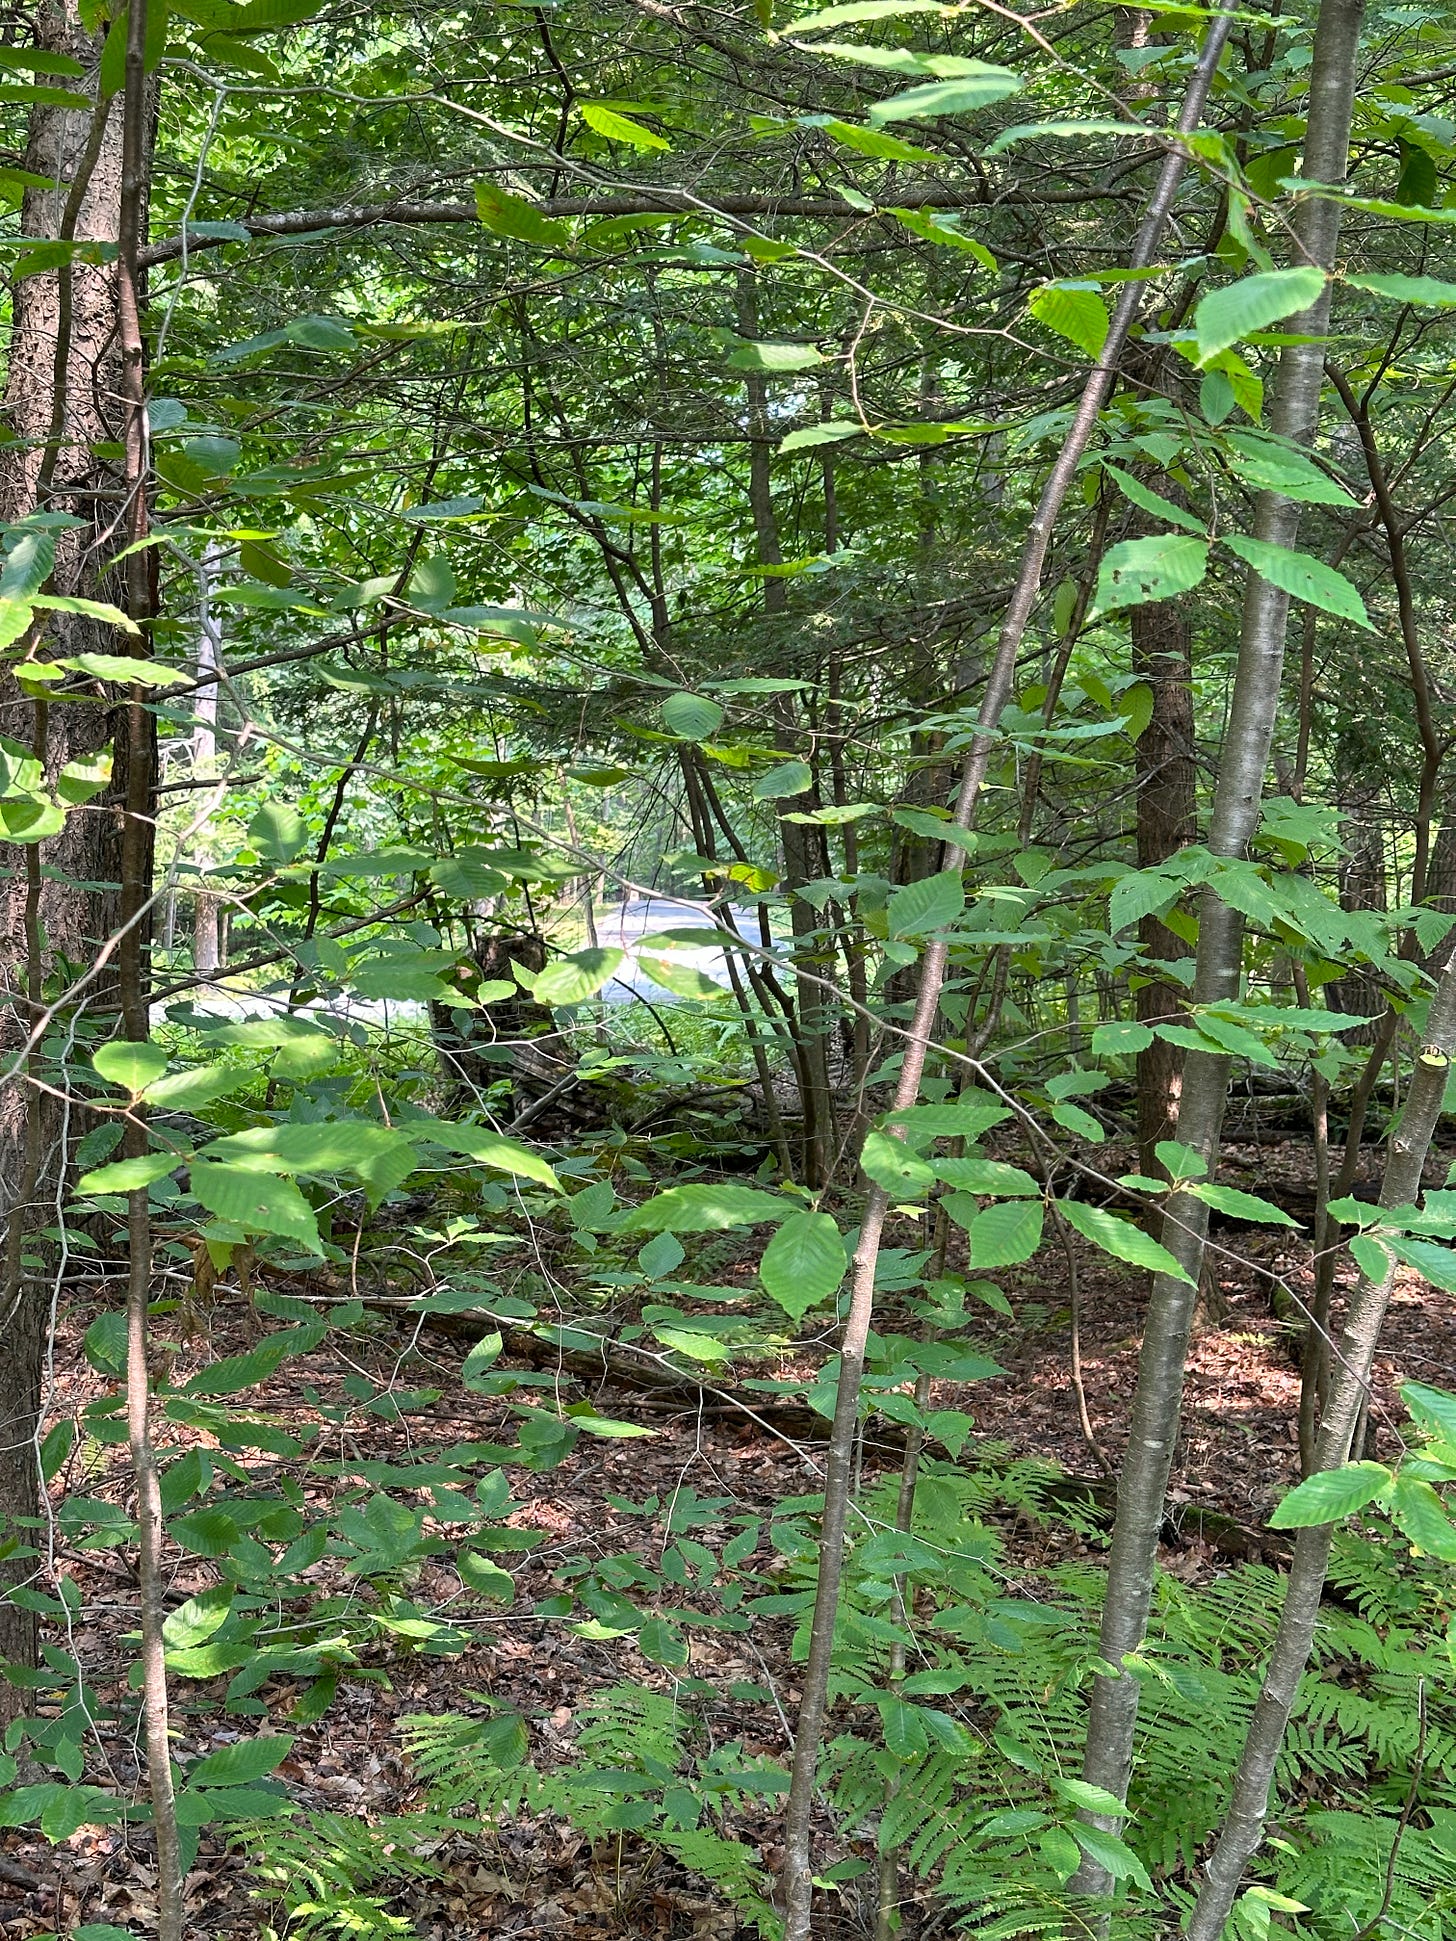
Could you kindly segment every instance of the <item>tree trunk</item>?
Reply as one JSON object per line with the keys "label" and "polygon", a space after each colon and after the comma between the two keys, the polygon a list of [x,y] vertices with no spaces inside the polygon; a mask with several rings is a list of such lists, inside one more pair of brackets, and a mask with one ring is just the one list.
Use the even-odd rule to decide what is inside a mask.
{"label": "tree trunk", "polygon": [[[1331,1524],[1299,1529],[1274,1648],[1240,1761],[1230,1806],[1188,1929],[1188,1941],[1220,1941],[1247,1864],[1261,1843],[1275,1767],[1315,1634],[1334,1528]],[[1390,1146],[1380,1198],[1382,1207],[1408,1206],[1418,1199],[1425,1159],[1441,1112],[1456,1040],[1456,953],[1446,950],[1446,965],[1430,1008],[1426,1033],[1428,1047],[1418,1059],[1405,1109]],[[1361,1276],[1340,1341],[1330,1404],[1320,1428],[1315,1470],[1337,1469],[1349,1459],[1353,1434],[1366,1405],[1374,1356],[1397,1268],[1393,1255],[1378,1282]]]}
{"label": "tree trunk", "polygon": [[[105,692],[86,682],[87,704],[33,703],[9,681],[0,684],[0,733],[40,754],[48,779],[64,765],[117,745],[108,793],[68,815],[62,831],[42,845],[0,845],[0,965],[10,999],[0,1017],[0,1178],[6,1210],[5,1281],[0,1297],[0,1528],[37,1514],[41,1488],[36,1450],[42,1378],[49,1344],[50,1287],[26,1239],[33,1229],[56,1219],[67,1143],[78,1129],[57,1102],[28,1082],[43,1076],[44,1043],[26,1056],[27,1042],[41,1022],[43,981],[58,975],[70,992],[60,1023],[116,1014],[118,986],[110,964],[92,970],[101,944],[116,931],[120,906],[120,805],[127,797],[125,708],[93,705]],[[116,267],[78,263],[20,279],[13,287],[5,416],[18,441],[0,454],[0,519],[10,524],[42,510],[72,515],[83,524],[56,532],[51,591],[116,601],[117,589],[106,585],[123,495],[119,473],[96,449],[117,446],[121,433]],[[20,227],[26,236],[117,242],[121,188],[122,116],[101,106],[95,113],[47,106],[32,110],[25,165],[54,185],[25,193]],[[101,39],[86,30],[76,0],[51,0],[36,17],[36,46],[81,61],[88,78],[66,84],[95,98]],[[111,629],[83,615],[50,614],[49,656],[117,650]],[[0,1660],[34,1663],[36,1637],[34,1616],[0,1600]],[[0,1723],[22,1703],[19,1693],[0,1683]],[[33,1569],[33,1557],[7,1564],[13,1580]]]}
{"label": "tree trunk", "polygon": [[[1190,626],[1184,608],[1169,600],[1131,609],[1132,672],[1151,687],[1153,701],[1150,722],[1136,743],[1137,812],[1136,847],[1138,869],[1158,866],[1196,838],[1196,769],[1194,764]],[[1166,1176],[1154,1155],[1157,1142],[1176,1137],[1183,1057],[1180,1049],[1158,1038],[1137,1055],[1137,1087],[1139,1170],[1150,1177]],[[1172,978],[1152,975],[1136,990],[1136,1018],[1145,1025],[1182,1017],[1187,990]],[[1191,946],[1153,914],[1140,923],[1139,940],[1149,960],[1170,962],[1188,958]]]}
{"label": "tree trunk", "polygon": [[[1143,1642],[1156,1568],[1156,1549],[1179,1424],[1185,1364],[1206,1240],[1207,1206],[1189,1194],[1176,1192],[1168,1201],[1162,1237],[1183,1273],[1156,1275],[1140,1359],[1128,1448],[1120,1478],[1100,1645],[1101,1658],[1118,1668]],[[1240,858],[1255,832],[1278,709],[1290,596],[1251,572],[1245,594],[1239,656],[1208,841],[1213,854]],[[1307,179],[1336,186],[1345,179],[1363,0],[1323,0],[1315,35],[1302,173]],[[1283,348],[1273,389],[1269,420],[1275,435],[1308,445],[1318,425],[1331,290],[1329,283],[1315,305],[1288,327],[1302,339]],[[1131,1768],[1139,1692],[1135,1674],[1122,1670],[1093,1683],[1083,1778],[1124,1800]],[[1242,923],[1237,914],[1208,889],[1201,898],[1194,999],[1202,1005],[1237,996],[1242,968]],[[1201,1154],[1210,1173],[1216,1168],[1229,1071],[1228,1058],[1193,1052],[1186,1060],[1179,1117],[1179,1141]],[[1339,203],[1312,198],[1300,205],[1296,233],[1305,260],[1328,267],[1333,262],[1339,227]],[[1261,542],[1296,548],[1301,506],[1275,493],[1261,492],[1255,502],[1254,534]],[[1070,1885],[1078,1893],[1105,1897],[1113,1884],[1105,1868],[1086,1858]],[[1118,1823],[1108,1815],[1086,1817],[1109,1832]]]}

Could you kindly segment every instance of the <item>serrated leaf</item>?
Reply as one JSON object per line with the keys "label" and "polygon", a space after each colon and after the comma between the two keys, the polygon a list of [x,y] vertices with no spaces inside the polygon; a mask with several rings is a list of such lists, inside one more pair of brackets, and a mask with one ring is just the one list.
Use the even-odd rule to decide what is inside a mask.
{"label": "serrated leaf", "polygon": [[1261,1223],[1282,1225],[1297,1228],[1300,1224],[1281,1209],[1257,1196],[1238,1189],[1206,1182],[1188,1184],[1185,1190],[1216,1209],[1233,1217]]}
{"label": "serrated leaf", "polygon": [[687,1639],[679,1629],[660,1617],[648,1617],[641,1626],[637,1639],[638,1649],[652,1662],[676,1669],[686,1666],[690,1658],[690,1649]]}
{"label": "serrated leaf", "polygon": [[1032,1176],[1017,1166],[975,1155],[963,1157],[937,1157],[931,1162],[938,1177],[953,1188],[991,1197],[1019,1198],[1040,1196],[1042,1188]]}
{"label": "serrated leaf", "polygon": [[1109,549],[1101,564],[1095,598],[1095,612],[1099,614],[1136,605],[1176,598],[1198,586],[1206,576],[1209,542],[1189,535],[1159,534],[1121,542]]}
{"label": "serrated leaf", "polygon": [[755,799],[763,801],[774,800],[802,795],[807,791],[813,781],[813,772],[808,763],[796,758],[783,762],[770,770],[753,784],[752,792]]}
{"label": "serrated leaf", "polygon": [[1154,1033],[1145,1025],[1131,1021],[1105,1023],[1094,1028],[1091,1041],[1092,1054],[1096,1057],[1133,1054],[1142,1051],[1154,1042]]}
{"label": "serrated leaf", "polygon": [[1456,1396],[1420,1383],[1406,1382],[1400,1388],[1402,1400],[1414,1420],[1426,1435],[1456,1447]]}
{"label": "serrated leaf", "polygon": [[1058,1201],[1062,1215],[1072,1227],[1100,1249],[1116,1258],[1156,1273],[1161,1273],[1191,1285],[1192,1278],[1167,1249],[1130,1222],[1104,1210],[1075,1201]]}
{"label": "serrated leaf", "polygon": [[681,739],[693,742],[702,742],[717,732],[724,719],[724,710],[718,703],[706,697],[683,690],[668,696],[661,705],[662,718],[667,731]]}
{"label": "serrated leaf", "polygon": [[1079,1821],[1067,1829],[1092,1860],[1114,1879],[1130,1878],[1146,1892],[1151,1890],[1152,1883],[1143,1864],[1129,1846],[1114,1834]]}
{"label": "serrated leaf", "polygon": [[497,234],[560,252],[569,249],[571,238],[568,225],[547,217],[531,202],[504,189],[493,181],[483,181],[476,184],[475,195],[477,217],[483,226]]}
{"label": "serrated leaf", "polygon": [[163,1634],[166,1645],[172,1649],[196,1647],[209,1638],[219,1629],[229,1616],[237,1588],[231,1583],[220,1583],[192,1596],[165,1617]]}
{"label": "serrated leaf", "polygon": [[1391,1470],[1376,1462],[1355,1462],[1314,1474],[1285,1496],[1269,1520],[1269,1527],[1279,1529],[1314,1527],[1342,1521],[1387,1492],[1394,1479]]}
{"label": "serrated leaf", "polygon": [[620,1233],[711,1232],[781,1220],[791,1209],[791,1203],[778,1196],[754,1188],[728,1183],[695,1183],[669,1188],[638,1207],[617,1226]]}
{"label": "serrated leaf", "polygon": [[166,1071],[168,1060],[167,1053],[150,1041],[138,1042],[114,1040],[96,1049],[91,1063],[102,1078],[136,1096]]}
{"label": "serrated leaf", "polygon": [[740,342],[727,357],[729,368],[769,373],[792,372],[817,366],[826,362],[823,354],[814,345],[770,342]]}
{"label": "serrated leaf", "polygon": [[1391,1255],[1386,1245],[1367,1235],[1360,1234],[1353,1237],[1348,1244],[1350,1253],[1361,1273],[1372,1282],[1378,1284],[1384,1280],[1391,1267]]}
{"label": "serrated leaf", "polygon": [[760,1279],[767,1293],[797,1323],[810,1308],[830,1298],[838,1289],[849,1263],[839,1226],[828,1213],[807,1210],[789,1215],[769,1241],[760,1264]]}
{"label": "serrated leaf", "polygon": [[464,1549],[457,1556],[457,1569],[465,1587],[476,1594],[500,1603],[512,1603],[516,1594],[516,1583],[510,1573],[489,1559],[472,1550]]}
{"label": "serrated leaf", "polygon": [[1114,464],[1104,461],[1103,470],[1113,479],[1124,496],[1141,509],[1169,524],[1190,532],[1201,538],[1206,537],[1204,525],[1196,516],[1157,493],[1135,477]]}
{"label": "serrated leaf", "polygon": [[867,1176],[888,1193],[907,1199],[924,1197],[935,1183],[935,1173],[932,1167],[909,1150],[904,1141],[872,1129],[866,1133],[859,1162]]}
{"label": "serrated leaf", "polygon": [[1202,299],[1195,313],[1199,368],[1206,368],[1215,356],[1239,340],[1268,328],[1271,324],[1311,308],[1323,292],[1326,280],[1325,272],[1311,265],[1259,273],[1216,291]]}
{"label": "serrated leaf", "polygon": [[106,1165],[87,1172],[77,1182],[76,1191],[87,1194],[124,1194],[139,1190],[168,1175],[187,1161],[187,1154],[153,1153]]}
{"label": "serrated leaf", "polygon": [[222,1219],[252,1232],[279,1235],[295,1240],[309,1253],[323,1255],[315,1214],[295,1184],[272,1173],[236,1165],[198,1161],[191,1167],[190,1190],[203,1206]]}
{"label": "serrated leaf", "polygon": [[1447,1514],[1440,1498],[1429,1482],[1401,1473],[1396,1476],[1389,1502],[1389,1509],[1394,1521],[1417,1552],[1448,1562],[1456,1562],[1456,1529]]}
{"label": "serrated leaf", "polygon": [[1387,1243],[1396,1256],[1434,1285],[1448,1292],[1456,1292],[1456,1250],[1441,1246],[1431,1241],[1402,1236],[1389,1239]]}
{"label": "serrated leaf", "polygon": [[549,1006],[570,1006],[589,999],[612,978],[625,959],[625,952],[617,948],[598,947],[575,952],[566,957],[552,961],[536,976],[533,994],[538,1001]]}
{"label": "serrated leaf", "polygon": [[600,103],[583,102],[577,104],[579,113],[588,126],[606,139],[626,144],[640,151],[665,150],[671,146],[667,140],[639,122]]}
{"label": "serrated leaf", "polygon": [[778,446],[779,454],[785,454],[798,450],[841,441],[865,434],[866,427],[857,421],[825,421],[814,425],[799,428],[786,434]]}
{"label": "serrated leaf", "polygon": [[290,1753],[295,1742],[291,1734],[261,1736],[225,1746],[201,1759],[187,1773],[188,1788],[223,1787],[249,1784],[272,1773]]}
{"label": "serrated leaf", "polygon": [[1428,276],[1395,273],[1349,275],[1344,279],[1350,286],[1403,303],[1440,308],[1456,308],[1456,284]]}
{"label": "serrated leaf", "polygon": [[1105,301],[1094,285],[1055,283],[1042,286],[1029,300],[1029,312],[1042,324],[1075,345],[1094,361],[1101,354],[1109,327],[1109,315]]}
{"label": "serrated leaf", "polygon": [[922,936],[953,923],[961,914],[965,905],[965,894],[961,871],[946,870],[911,883],[895,891],[888,900],[886,917],[890,934],[897,939]]}
{"label": "serrated leaf", "polygon": [[1359,591],[1345,575],[1314,556],[1242,535],[1229,535],[1222,541],[1264,580],[1301,601],[1374,632]]}
{"label": "serrated leaf", "polygon": [[1040,1199],[1022,1200],[989,1206],[977,1213],[969,1228],[970,1268],[977,1270],[1020,1264],[1030,1258],[1041,1244],[1045,1210]]}
{"label": "serrated leaf", "polygon": [[975,71],[958,73],[955,78],[915,87],[872,105],[868,111],[868,120],[876,127],[898,120],[974,113],[1020,91],[1024,84],[1023,77],[1011,69],[984,63],[964,63]]}

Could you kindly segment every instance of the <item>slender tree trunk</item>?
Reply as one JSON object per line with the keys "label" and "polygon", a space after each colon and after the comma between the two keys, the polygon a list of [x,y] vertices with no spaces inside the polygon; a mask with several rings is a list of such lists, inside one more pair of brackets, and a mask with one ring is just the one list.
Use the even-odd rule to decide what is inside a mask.
{"label": "slender tree trunk", "polygon": [[[1196,838],[1196,769],[1194,760],[1190,628],[1185,608],[1168,600],[1131,609],[1132,672],[1151,687],[1152,717],[1136,745],[1137,810],[1136,843],[1138,869],[1156,867]],[[1147,1176],[1165,1176],[1153,1150],[1159,1141],[1176,1138],[1183,1057],[1179,1048],[1157,1038],[1137,1055],[1139,1169]],[[1182,1017],[1188,993],[1174,978],[1151,975],[1136,991],[1136,1017],[1146,1025]],[[1151,960],[1169,962],[1187,958],[1191,947],[1153,914],[1140,923],[1140,945]]]}
{"label": "slender tree trunk", "polygon": [[[1171,1195],[1162,1237],[1187,1277],[1155,1276],[1112,1538],[1100,1650],[1104,1660],[1119,1667],[1143,1642],[1156,1565],[1156,1548],[1179,1423],[1186,1356],[1206,1239],[1207,1207],[1191,1195]],[[1246,589],[1238,665],[1208,839],[1214,854],[1239,858],[1254,835],[1278,709],[1290,596],[1251,573]],[[1302,175],[1337,186],[1346,170],[1363,0],[1323,0],[1315,37]],[[1306,445],[1318,425],[1323,374],[1322,344],[1331,304],[1329,284],[1319,301],[1289,328],[1317,341],[1290,345],[1281,354],[1269,414],[1275,434]],[[1139,1687],[1131,1671],[1094,1681],[1083,1777],[1124,1800],[1131,1766]],[[1239,915],[1207,890],[1201,899],[1194,997],[1202,1005],[1237,996],[1241,975],[1242,925]],[[1191,1052],[1185,1065],[1179,1121],[1179,1140],[1202,1156],[1211,1173],[1216,1165],[1228,1080],[1229,1059]],[[1296,233],[1303,257],[1327,268],[1333,261],[1339,226],[1338,201],[1312,198],[1301,205]],[[1301,506],[1265,491],[1256,498],[1254,532],[1262,542],[1296,546]],[[1075,1892],[1104,1896],[1113,1884],[1105,1869],[1086,1858],[1071,1883]],[[1112,1829],[1112,1819],[1093,1815],[1093,1823]]]}
{"label": "slender tree trunk", "polygon": [[[816,1592],[785,1822],[785,1859],[781,1879],[786,1915],[783,1941],[811,1941],[813,1887],[811,1824],[817,1770],[826,1717],[861,1387],[874,1302],[876,1270],[890,1199],[877,1185],[868,1197],[851,1273],[849,1301],[842,1336],[836,1402],[826,1462]],[[1029,528],[988,677],[975,735],[965,756],[953,822],[960,829],[970,828],[996,743],[995,731],[1011,693],[1019,650],[1038,596],[1053,529],[1108,396],[1130,331],[1140,309],[1141,284],[1124,284],[1101,353],[1089,374],[1060,452],[1048,474]],[[924,953],[915,1013],[907,1036],[893,1104],[903,1110],[917,1099],[947,968],[947,946],[934,939]],[[1174,148],[1167,155],[1132,253],[1132,267],[1146,267],[1154,258],[1187,162],[1182,152]],[[1190,76],[1177,126],[1186,135],[1198,127],[1231,22],[1225,15],[1211,21],[1198,63]]]}
{"label": "slender tree trunk", "polygon": [[[124,747],[118,749],[110,793],[69,815],[62,831],[43,845],[0,845],[0,1073],[0,1187],[6,1212],[5,1278],[0,1298],[0,1527],[38,1514],[40,1486],[36,1445],[41,1387],[49,1340],[50,1289],[25,1237],[56,1218],[67,1127],[54,1101],[26,1081],[45,1073],[44,1045],[24,1059],[23,1048],[39,1019],[42,981],[61,965],[87,966],[118,923],[121,803],[126,787]],[[117,288],[114,266],[77,264],[17,280],[12,291],[5,418],[17,441],[0,453],[0,520],[14,523],[43,508],[72,514],[85,523],[57,533],[51,587],[57,593],[106,598],[105,569],[120,483],[95,450],[118,442]],[[27,236],[117,242],[121,183],[121,116],[100,103],[93,112],[48,106],[32,110],[25,166],[50,184],[25,191],[20,228]],[[30,703],[8,679],[0,682],[0,733],[34,748],[51,780],[67,762],[93,756],[116,738],[118,715],[89,683],[88,705]],[[81,62],[88,78],[67,85],[96,99],[100,38],[85,27],[76,0],[49,0],[36,17],[35,45]],[[53,654],[116,650],[108,629],[82,616],[53,614]],[[0,1597],[0,1661],[35,1662],[35,1617]],[[93,1011],[116,1007],[115,979],[104,973],[87,984],[80,1004]],[[0,1725],[23,1701],[13,1688],[0,1681]],[[29,1561],[21,1555],[5,1568],[24,1577]]]}
{"label": "slender tree trunk", "polygon": [[[1231,1803],[1188,1929],[1188,1941],[1219,1941],[1248,1863],[1261,1842],[1276,1763],[1313,1642],[1335,1525],[1300,1529],[1286,1586],[1279,1630],[1238,1769]],[[1425,1159],[1442,1109],[1452,1054],[1456,1052],[1456,952],[1451,952],[1430,1008],[1426,1032],[1427,1047],[1417,1062],[1404,1112],[1391,1142],[1379,1203],[1385,1207],[1408,1205],[1418,1199]],[[1373,1361],[1395,1276],[1393,1256],[1384,1274],[1374,1282],[1363,1275],[1352,1297],[1316,1453],[1315,1470],[1336,1469],[1350,1458],[1352,1439],[1368,1398]]]}

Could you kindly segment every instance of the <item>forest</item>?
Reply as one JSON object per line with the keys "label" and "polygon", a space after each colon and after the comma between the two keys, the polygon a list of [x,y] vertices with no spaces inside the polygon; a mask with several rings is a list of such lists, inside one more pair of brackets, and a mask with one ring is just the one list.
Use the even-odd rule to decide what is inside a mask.
{"label": "forest", "polygon": [[811,1941],[1456,1941],[1456,15],[1431,0],[845,0],[29,0],[0,14],[0,1206],[0,1935],[7,1941],[452,1941],[508,1937]]}

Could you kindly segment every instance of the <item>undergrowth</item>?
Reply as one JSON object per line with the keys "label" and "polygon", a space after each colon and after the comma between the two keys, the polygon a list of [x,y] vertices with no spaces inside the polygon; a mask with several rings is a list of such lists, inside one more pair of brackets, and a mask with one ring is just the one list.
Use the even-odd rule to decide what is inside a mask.
{"label": "undergrowth", "polygon": [[[1035,1581],[1013,1580],[994,1514],[1011,1508],[1089,1532],[1086,1513],[1057,1504],[1051,1467],[1024,1462],[966,1472],[944,1463],[926,1465],[910,1533],[895,1531],[893,1486],[870,1490],[849,1566],[835,1667],[838,1730],[826,1749],[822,1787],[850,1855],[826,1881],[850,1902],[874,1881],[877,1853],[897,1849],[904,1874],[932,1886],[952,1924],[990,1941],[1091,1931],[1096,1910],[1070,1903],[1065,1887],[1087,1838],[1075,1762],[1096,1655],[1102,1572],[1093,1559],[1049,1566]],[[277,1928],[292,1935],[408,1935],[408,1887],[444,1840],[478,1838],[479,1822],[544,1815],[572,1824],[594,1843],[630,1840],[672,1858],[738,1912],[743,1932],[777,1933],[768,1878],[752,1839],[755,1806],[783,1791],[786,1773],[723,1736],[724,1696],[680,1668],[663,1667],[657,1685],[613,1683],[585,1703],[571,1753],[554,1755],[523,1713],[478,1694],[462,1712],[406,1718],[401,1729],[420,1787],[420,1809],[367,1827],[332,1814],[262,1820],[237,1828]],[[1456,1706],[1449,1639],[1450,1569],[1359,1534],[1339,1540],[1316,1654],[1280,1764],[1270,1840],[1233,1920],[1238,1941],[1264,1941],[1272,1927],[1324,1941],[1451,1941],[1456,1935]],[[1232,1749],[1241,1742],[1277,1617],[1280,1573],[1250,1563],[1197,1590],[1164,1575],[1137,1671],[1143,1690],[1126,1841],[1101,1835],[1119,1882],[1110,1912],[1112,1941],[1149,1941],[1189,1907],[1198,1862],[1227,1802]],[[794,1615],[803,1627],[812,1585],[813,1499],[797,1499],[768,1530],[776,1565],[756,1569],[741,1538],[715,1560],[719,1590],[753,1622]],[[906,1645],[906,1676],[889,1683],[890,1653],[898,1635]]]}

